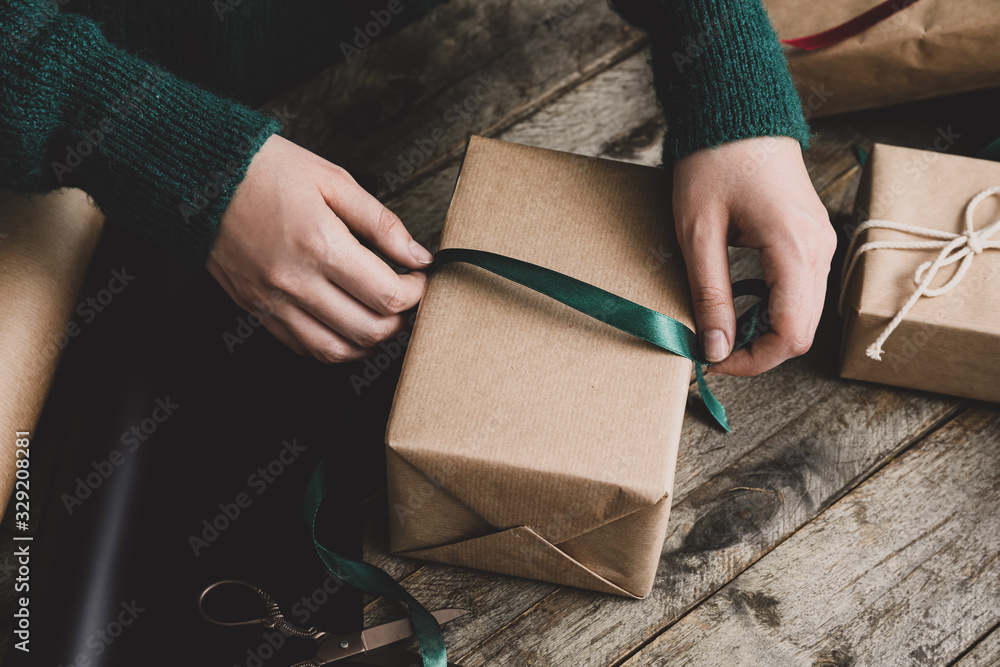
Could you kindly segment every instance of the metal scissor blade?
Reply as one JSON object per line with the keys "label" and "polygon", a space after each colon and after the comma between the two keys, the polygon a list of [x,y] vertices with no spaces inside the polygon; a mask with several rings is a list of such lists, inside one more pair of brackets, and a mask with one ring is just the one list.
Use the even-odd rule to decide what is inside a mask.
{"label": "metal scissor blade", "polygon": [[[406,618],[365,629],[361,634],[365,650],[370,651],[404,639],[414,634],[411,622]],[[468,613],[468,610],[460,609],[440,609],[430,613],[440,623],[446,623]]]}
{"label": "metal scissor blade", "polygon": [[[420,656],[417,654],[389,647],[380,649],[376,651],[359,656],[351,657],[350,662],[359,664],[374,665],[384,667],[421,667],[423,663]],[[454,663],[448,662],[447,667],[460,667]]]}

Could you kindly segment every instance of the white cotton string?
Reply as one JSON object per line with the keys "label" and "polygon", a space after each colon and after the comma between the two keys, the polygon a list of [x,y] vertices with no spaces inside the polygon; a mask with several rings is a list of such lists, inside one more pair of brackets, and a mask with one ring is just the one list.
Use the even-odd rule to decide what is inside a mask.
{"label": "white cotton string", "polygon": [[[965,210],[965,230],[959,234],[930,229],[924,227],[885,220],[868,220],[857,228],[848,247],[841,283],[839,310],[843,315],[846,290],[851,276],[860,258],[867,252],[880,249],[940,249],[938,256],[932,261],[922,263],[915,272],[914,281],[917,286],[915,290],[878,337],[866,350],[867,356],[880,361],[883,353],[882,345],[921,297],[936,297],[947,293],[959,284],[965,276],[974,257],[989,249],[1000,249],[1000,240],[990,240],[1000,228],[1000,217],[978,231],[974,229],[974,213],[977,206],[988,197],[1000,194],[1000,185],[982,191],[970,200]],[[863,232],[871,228],[888,229],[936,240],[920,241],[881,241],[858,244]],[[936,289],[929,287],[940,268],[960,262],[951,280]]]}

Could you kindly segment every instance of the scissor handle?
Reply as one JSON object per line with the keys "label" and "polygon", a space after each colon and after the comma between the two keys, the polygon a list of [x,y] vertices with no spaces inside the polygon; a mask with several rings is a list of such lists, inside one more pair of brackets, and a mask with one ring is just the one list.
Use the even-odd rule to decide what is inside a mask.
{"label": "scissor handle", "polygon": [[[238,580],[220,580],[206,587],[199,595],[197,604],[200,615],[207,621],[216,625],[227,627],[238,627],[256,625],[260,624],[272,629],[278,630],[290,635],[320,641],[326,637],[327,633],[320,631],[316,627],[302,628],[289,623],[285,618],[274,598],[261,588],[249,582]],[[208,615],[204,608],[204,600],[211,591],[223,585],[238,585],[246,588],[253,592],[266,604],[266,616],[249,620],[230,622],[217,620]]]}

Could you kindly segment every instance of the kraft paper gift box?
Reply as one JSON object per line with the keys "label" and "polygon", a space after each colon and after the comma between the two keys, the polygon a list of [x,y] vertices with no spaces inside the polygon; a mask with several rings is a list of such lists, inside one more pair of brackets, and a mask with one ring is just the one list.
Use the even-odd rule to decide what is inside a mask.
{"label": "kraft paper gift box", "polygon": [[[679,438],[693,364],[537,293],[472,265],[448,264],[433,273],[420,306],[391,411],[386,437],[391,549],[403,555],[633,597],[646,596],[651,590],[666,531]],[[472,137],[441,237],[441,248],[464,247],[505,254],[573,276],[694,326],[685,271],[674,237],[668,182],[663,170]]]}
{"label": "kraft paper gift box", "polygon": [[[1000,7],[995,0],[920,0],[864,31],[839,43],[811,51],[785,45],[785,54],[807,115],[813,117],[887,105],[997,86],[1000,82]],[[783,39],[799,38],[829,29],[856,17],[880,4],[884,0],[837,0],[830,2],[815,2],[808,0],[765,0],[765,4],[779,37]]]}
{"label": "kraft paper gift box", "polygon": [[[966,239],[952,239],[956,247],[950,253],[972,254],[972,260],[963,259],[941,267],[928,287],[939,288],[953,279],[965,260],[969,266],[951,290],[939,296],[920,296],[881,345],[881,360],[874,359],[876,341],[917,289],[916,274],[921,265],[934,261],[942,252],[942,247],[920,249],[880,248],[862,252],[842,294],[843,329],[841,371],[843,377],[1000,402],[1000,276],[1000,229],[987,238],[988,229],[1000,216],[1000,198],[995,195],[983,197],[971,215],[981,253],[970,252]],[[965,234],[967,209],[977,194],[1000,185],[1000,163],[990,161],[877,144],[871,152],[858,196],[858,220],[890,221],[945,233],[940,240],[893,229],[859,227],[857,243],[948,243],[948,236]]]}

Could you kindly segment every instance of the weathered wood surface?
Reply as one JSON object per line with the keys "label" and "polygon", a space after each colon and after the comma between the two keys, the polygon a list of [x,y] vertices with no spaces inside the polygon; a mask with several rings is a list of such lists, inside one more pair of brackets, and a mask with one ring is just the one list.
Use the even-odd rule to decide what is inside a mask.
{"label": "weathered wood surface", "polygon": [[[753,448],[806,407],[825,398],[839,386],[832,363],[835,334],[813,354],[756,380],[729,379],[717,384],[740,384],[740,392],[719,386],[720,397],[732,407],[734,423],[741,424],[733,436],[721,436],[694,410],[685,427],[682,461],[697,461],[695,466],[680,465],[675,492],[679,503],[691,489],[733,464],[742,453]],[[430,604],[464,604],[487,610],[484,616],[465,620],[459,630],[449,633],[452,655],[461,656],[487,633],[517,617],[550,590],[552,586],[430,564],[412,572],[404,581],[408,588]],[[580,609],[580,623],[589,633],[580,635],[580,645],[564,644],[565,654],[548,662],[542,654],[531,650],[515,655],[493,655],[483,663],[528,660],[541,664],[555,664],[591,647],[594,619],[607,616],[606,624],[611,628],[622,621],[612,610],[612,605],[646,604],[612,600],[577,591],[559,591],[554,598],[590,598]],[[512,646],[561,645],[569,633],[563,626],[565,621],[535,615],[538,607],[531,607],[526,614],[552,626],[525,628],[516,623],[502,632]],[[825,194],[838,203],[846,201],[856,167],[851,162],[843,178],[831,180],[831,186]],[[734,276],[752,272],[752,252],[734,251]],[[368,608],[371,623],[399,614],[397,609],[377,604]],[[917,431],[906,431],[907,419],[898,415],[889,422],[905,426],[895,447],[902,447]],[[853,437],[862,445],[870,434],[866,422],[856,422]],[[835,399],[827,407],[827,415],[843,410],[854,413],[850,404]],[[938,406],[943,411],[933,413],[934,419],[946,415],[957,402],[946,402]],[[621,648],[616,635],[609,629],[607,634],[610,648]],[[871,395],[856,399],[857,406],[871,406]],[[894,411],[891,398],[880,406],[887,414]],[[649,617],[648,608],[633,608],[637,617]],[[917,405],[912,415],[924,414],[926,405]],[[732,573],[726,569],[726,576],[720,576],[717,585],[724,583]],[[640,643],[646,636],[640,631],[635,640]],[[479,664],[470,656],[468,664]]]}
{"label": "weathered wood surface", "polygon": [[[491,136],[503,140],[594,156],[605,155],[609,150],[619,158],[646,164],[659,163],[659,144],[662,138],[662,124],[650,84],[651,76],[643,54],[638,53],[585,82],[534,115],[503,132]],[[460,157],[455,157],[417,181],[414,185],[385,200],[386,205],[400,216],[418,239],[434,244],[443,224],[460,165]],[[473,128],[470,134],[485,134],[485,128]]]}
{"label": "weathered wood surface", "polygon": [[[758,379],[727,378],[712,382],[738,426],[733,436],[721,436],[708,424],[695,400],[686,419],[676,486],[673,519],[656,590],[646,601],[632,602],[546,584],[388,556],[386,549],[384,495],[370,503],[366,558],[391,572],[427,605],[461,605],[477,612],[446,629],[451,656],[461,664],[613,664],[623,661],[667,627],[715,597],[716,592],[799,530],[894,456],[962,411],[957,400],[839,381],[835,371],[837,320],[828,311],[814,352]],[[380,179],[379,192],[421,241],[433,244],[445,217],[466,136],[479,133],[510,141],[656,165],[664,128],[649,85],[650,77],[637,35],[624,30],[591,54],[578,49],[559,79],[549,71],[542,86],[525,69],[504,71],[508,106],[486,105],[392,193]],[[506,46],[476,44],[460,72],[444,69],[416,82],[387,124],[406,124],[406,130],[382,128],[369,137],[363,129],[335,142],[325,133],[340,106],[360,96],[330,92],[358,76],[346,68],[313,91],[297,93],[320,109],[294,119],[290,136],[313,149],[374,174],[391,167],[401,147],[436,128],[441,107],[481,73],[490,73]],[[848,147],[878,141],[920,147],[929,146],[948,117],[948,105],[932,102],[909,107],[903,123],[897,110],[880,110],[820,121],[807,162],[810,173],[843,238],[852,223],[850,212],[860,171]],[[363,99],[392,99],[395,78],[376,74],[362,78]],[[562,36],[579,34],[610,19],[589,5]],[[397,65],[388,54],[398,42],[411,51],[421,39],[405,32],[382,41],[385,72]],[[731,252],[733,277],[758,274],[753,251]],[[400,616],[400,608],[375,601],[365,610],[369,624]],[[528,53],[555,53],[554,46],[514,44],[514,60]],[[527,20],[522,27],[535,40],[560,39],[559,31],[536,32]],[[441,57],[433,26],[427,39],[431,59]]]}
{"label": "weathered wood surface", "polygon": [[1000,621],[1000,536],[995,519],[1000,513],[1000,412],[994,407],[971,409],[904,454],[736,579],[629,660],[625,665],[687,665],[724,664],[767,665],[945,665]]}
{"label": "weathered wood surface", "polygon": [[[562,665],[576,656],[587,656],[583,664],[613,664],[716,591],[804,525],[849,490],[861,478],[950,414],[955,407],[946,401],[924,397],[902,397],[895,392],[859,386],[841,386],[831,395],[689,494],[675,502],[653,594],[641,602],[611,599],[580,591],[561,588],[474,649],[460,661],[465,665],[517,664]],[[681,458],[683,467],[700,466],[698,457]],[[682,457],[690,450],[682,446]]]}
{"label": "weathered wood surface", "polygon": [[[706,419],[693,388],[682,439],[671,522],[653,595],[635,602],[548,584],[396,557],[387,554],[385,494],[375,493],[368,504],[365,558],[390,572],[427,606],[465,606],[475,613],[446,627],[450,658],[462,665],[673,665],[689,649],[698,664],[944,664],[959,657],[961,667],[1000,664],[997,578],[996,459],[1000,430],[996,412],[945,397],[839,380],[835,372],[839,322],[828,307],[812,352],[756,379],[722,378],[710,381],[736,424],[733,435],[722,435]],[[266,105],[289,119],[284,135],[364,177],[373,176],[376,190],[421,241],[434,245],[445,217],[466,139],[471,134],[650,165],[657,164],[664,126],[653,97],[641,34],[626,27],[601,0],[536,3],[530,0],[450,0],[424,20],[374,42],[348,63],[342,63]],[[821,119],[805,162],[843,240],[852,223],[851,209],[860,171],[848,147],[880,141],[926,149],[951,124],[965,137],[980,131],[964,107],[994,108],[1000,95],[982,92],[961,102],[942,100]],[[388,184],[386,172],[400,174],[398,156],[426,138],[435,142],[434,150],[399,183]],[[759,274],[753,251],[731,251],[733,278]],[[495,85],[454,123],[443,115],[474,93],[482,78]],[[365,608],[368,624],[402,616],[400,607],[375,600]]]}
{"label": "weathered wood surface", "polygon": [[[407,183],[461,153],[469,133],[496,133],[533,112],[536,108],[641,47],[645,36],[625,24],[610,8],[606,0],[570,0],[560,3],[541,3],[530,0],[454,0],[437,7],[426,19],[385,37],[377,38],[361,53],[269,103],[267,107],[294,114],[285,135],[354,172],[377,176],[379,193],[393,192],[400,184],[385,174],[393,174]],[[427,147],[422,158],[407,159],[419,144]],[[400,154],[413,167],[400,170]]]}
{"label": "weathered wood surface", "polygon": [[977,644],[964,656],[959,661],[955,663],[956,667],[994,667],[1000,664],[1000,629],[994,629],[991,633]]}
{"label": "weathered wood surface", "polygon": [[[502,132],[491,133],[488,127],[469,126],[467,134],[482,134],[508,141],[650,165],[658,165],[664,126],[650,83],[652,79],[643,52],[628,57],[582,83],[528,117]],[[836,192],[841,199],[833,203],[843,219],[834,222],[846,239],[856,182],[850,187],[829,189],[850,172],[858,172],[858,165],[850,149],[855,143],[869,149],[875,141],[926,149],[932,145],[941,127],[948,125],[949,107],[941,99],[909,106],[904,122],[900,121],[898,110],[877,109],[862,115],[825,119],[817,126],[811,149],[806,154],[806,165],[818,190]],[[385,204],[399,215],[419,240],[433,246],[442,226],[460,165],[460,156],[456,156],[425,172],[399,191],[384,197]],[[976,97],[989,103],[1000,96],[984,93]]]}

